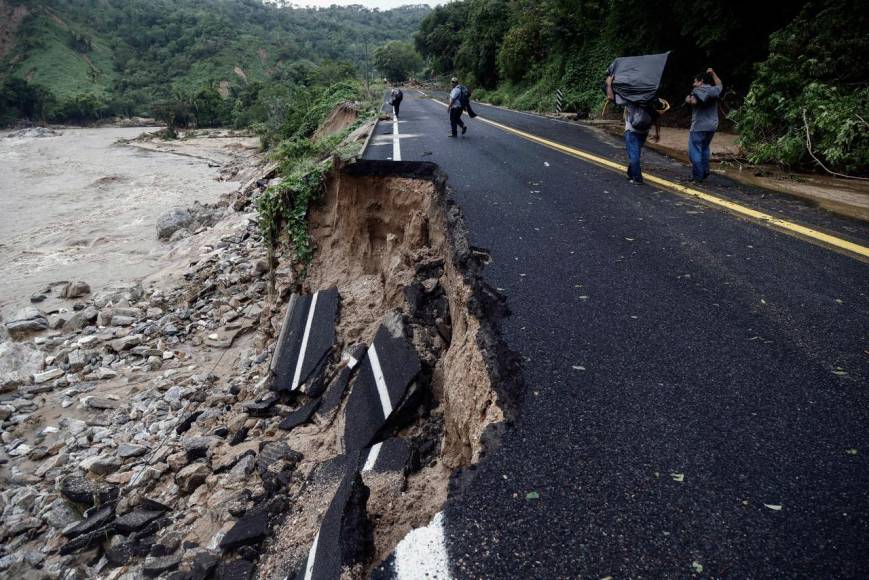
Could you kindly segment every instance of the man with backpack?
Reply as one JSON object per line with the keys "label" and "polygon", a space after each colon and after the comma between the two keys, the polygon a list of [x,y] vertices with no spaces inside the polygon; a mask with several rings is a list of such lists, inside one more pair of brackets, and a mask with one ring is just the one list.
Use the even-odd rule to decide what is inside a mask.
{"label": "man with backpack", "polygon": [[[640,103],[629,101],[625,101],[625,142],[628,161],[627,175],[629,182],[636,184],[642,184],[641,157],[642,149],[651,128],[655,127],[655,134],[652,140],[656,143],[660,138],[660,123],[659,114],[656,106],[658,99],[650,102]],[[606,77],[606,93],[609,100],[615,102],[616,98],[612,87],[613,74]]]}
{"label": "man with backpack", "polygon": [[689,145],[688,152],[692,167],[692,180],[699,182],[704,180],[710,175],[709,162],[711,141],[718,127],[718,104],[723,88],[723,83],[712,68],[708,68],[706,72],[694,76],[692,93],[686,97],[686,101],[692,108],[692,121],[689,136]]}
{"label": "man with backpack", "polygon": [[393,87],[390,94],[390,99],[389,103],[393,108],[393,113],[396,120],[399,116],[400,106],[403,99],[403,93],[399,87]]}
{"label": "man with backpack", "polygon": [[461,118],[463,112],[467,107],[470,115],[470,91],[462,85],[460,85],[457,78],[454,77],[450,80],[453,88],[451,89],[448,109],[450,118],[451,130],[449,137],[453,138],[457,137],[457,127],[461,127],[463,136],[467,131],[467,127],[464,123]]}

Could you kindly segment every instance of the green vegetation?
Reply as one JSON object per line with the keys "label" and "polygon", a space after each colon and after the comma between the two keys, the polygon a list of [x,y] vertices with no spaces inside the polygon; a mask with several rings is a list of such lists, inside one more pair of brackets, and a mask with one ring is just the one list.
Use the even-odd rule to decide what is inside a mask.
{"label": "green vegetation", "polygon": [[[282,121],[279,125],[259,127],[262,138],[274,144],[272,158],[280,163],[282,179],[279,184],[266,190],[257,202],[260,227],[264,240],[271,252],[281,237],[282,228],[286,228],[294,260],[304,268],[313,256],[307,224],[309,206],[323,194],[326,177],[331,169],[333,156],[348,157],[358,153],[358,144],[350,144],[348,150],[341,150],[339,146],[349,133],[362,123],[376,115],[379,100],[368,99],[359,84],[345,82],[330,86],[298,90],[281,116]],[[315,139],[313,135],[334,108],[347,100],[359,103],[362,113],[355,124],[336,134]]]}
{"label": "green vegetation", "polygon": [[422,68],[422,61],[419,55],[411,44],[401,41],[391,41],[374,51],[374,63],[378,70],[389,80],[395,82],[401,82],[405,81]]}
{"label": "green vegetation", "polygon": [[409,40],[423,17],[431,10],[425,6],[412,6],[386,11],[370,10],[357,6],[310,9],[281,7],[256,0],[152,0],[137,2],[125,0],[17,0],[30,10],[15,35],[16,40],[0,62],[0,122],[9,123],[19,118],[43,121],[82,121],[116,115],[156,115],[173,117],[177,124],[248,126],[254,123],[269,123],[275,108],[299,90],[355,78],[370,67],[370,48],[394,40]]}
{"label": "green vegetation", "polygon": [[694,75],[712,65],[723,78],[726,90],[721,109],[738,123],[744,147],[753,160],[798,166],[815,165],[806,146],[803,110],[807,118],[815,155],[830,168],[861,173],[869,171],[866,116],[861,113],[869,109],[869,75],[867,71],[867,10],[860,0],[801,1],[765,4],[747,0],[724,2],[705,0],[462,0],[438,7],[425,17],[415,38],[416,47],[426,62],[426,72],[433,76],[456,75],[473,88],[475,98],[520,109],[553,111],[555,90],[563,89],[567,110],[586,118],[599,115],[604,103],[602,85],[607,67],[615,56],[672,51],[661,94],[673,104],[669,122],[685,125],[691,112],[683,103]]}

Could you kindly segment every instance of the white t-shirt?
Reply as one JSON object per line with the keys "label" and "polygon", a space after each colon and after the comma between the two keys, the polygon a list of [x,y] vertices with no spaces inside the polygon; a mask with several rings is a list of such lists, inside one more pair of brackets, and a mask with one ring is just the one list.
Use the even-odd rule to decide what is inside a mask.
{"label": "white t-shirt", "polygon": [[462,109],[461,98],[461,90],[460,86],[456,86],[451,90],[450,95],[450,99],[452,104],[452,108],[457,108]]}

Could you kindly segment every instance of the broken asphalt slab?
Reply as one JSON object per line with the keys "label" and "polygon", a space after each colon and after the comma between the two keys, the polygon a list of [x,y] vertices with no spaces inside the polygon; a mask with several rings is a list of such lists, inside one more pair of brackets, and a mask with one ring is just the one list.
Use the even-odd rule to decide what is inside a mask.
{"label": "broken asphalt slab", "polygon": [[420,372],[421,367],[416,351],[398,327],[394,328],[395,334],[384,323],[379,329],[373,343],[368,349],[349,397],[345,413],[345,431],[344,438],[345,448],[349,450],[362,449],[372,444],[380,431],[403,401],[412,382]]}
{"label": "broken asphalt slab", "polygon": [[335,287],[306,296],[292,295],[282,327],[271,368],[274,378],[272,389],[278,391],[295,391],[310,382],[315,384],[325,370],[325,362],[335,342],[335,327],[340,297]]}

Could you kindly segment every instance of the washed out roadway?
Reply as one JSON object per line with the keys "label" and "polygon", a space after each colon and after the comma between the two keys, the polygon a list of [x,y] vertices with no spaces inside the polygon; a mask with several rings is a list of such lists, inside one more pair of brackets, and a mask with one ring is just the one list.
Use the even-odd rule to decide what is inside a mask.
{"label": "washed out roadway", "polygon": [[[503,327],[507,345],[522,356],[524,388],[518,419],[488,456],[451,493],[445,507],[447,545],[453,575],[458,578],[861,577],[869,566],[869,396],[867,376],[869,266],[860,260],[650,185],[632,186],[620,175],[471,119],[467,137],[450,140],[447,112],[441,104],[406,89],[399,129],[402,160],[435,161],[447,172],[454,197],[464,211],[473,244],[489,249],[493,260],[485,271],[486,281],[506,294],[512,313]],[[478,105],[481,116],[624,163],[620,148],[584,128]],[[774,195],[763,198],[764,210],[861,242],[869,238],[866,227]],[[365,157],[390,159],[393,149],[393,124],[381,123]],[[675,175],[688,169],[646,151],[646,167]],[[717,177],[708,187],[724,191],[731,185]]]}

